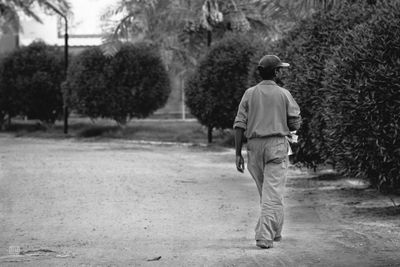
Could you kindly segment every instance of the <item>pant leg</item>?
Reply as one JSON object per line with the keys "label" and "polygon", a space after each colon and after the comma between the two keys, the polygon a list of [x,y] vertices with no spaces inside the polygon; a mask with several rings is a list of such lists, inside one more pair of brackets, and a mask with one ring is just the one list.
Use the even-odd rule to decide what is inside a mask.
{"label": "pant leg", "polygon": [[263,184],[264,176],[263,170],[264,172],[264,163],[263,146],[262,141],[261,143],[259,139],[249,139],[247,145],[248,165],[247,167],[250,173],[256,184],[260,197],[260,204],[261,202],[262,188]]}
{"label": "pant leg", "polygon": [[283,199],[287,173],[288,160],[287,153],[288,145],[286,140],[279,137],[273,137],[265,139],[264,156],[263,182],[261,196],[261,212],[259,222],[256,229],[256,240],[272,240],[276,237],[281,236],[284,217],[283,210]]}
{"label": "pant leg", "polygon": [[[248,165],[247,167],[250,173],[256,184],[259,193],[260,199],[260,205],[261,207],[263,181],[264,179],[264,145],[261,139],[249,139],[247,145]],[[260,231],[260,219],[259,217],[255,229],[256,233]]]}

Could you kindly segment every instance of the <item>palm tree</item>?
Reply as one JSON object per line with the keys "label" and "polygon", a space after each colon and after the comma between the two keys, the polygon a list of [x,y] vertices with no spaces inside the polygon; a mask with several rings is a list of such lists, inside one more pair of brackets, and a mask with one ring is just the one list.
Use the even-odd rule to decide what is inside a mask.
{"label": "palm tree", "polygon": [[[206,31],[210,33],[221,28],[225,31],[246,31],[255,30],[264,35],[264,37],[270,36],[274,39],[278,38],[282,32],[289,30],[295,23],[321,9],[328,10],[339,5],[344,1],[334,0],[216,0],[191,0],[187,1],[177,0],[120,0],[116,6],[102,16],[106,20],[120,14],[120,18],[113,22],[108,24],[108,34],[106,34],[106,51],[112,53],[118,46],[118,42],[123,40],[127,41],[148,40],[164,45],[166,38],[170,44],[172,39],[178,36],[182,39],[181,31],[192,34]],[[207,42],[210,43],[210,35]]]}
{"label": "palm tree", "polygon": [[255,5],[257,1],[251,0],[231,0],[227,1],[209,0],[132,0],[122,0],[116,5],[103,15],[102,19],[109,22],[105,26],[106,31],[104,43],[104,49],[106,53],[115,53],[121,42],[128,41],[132,42],[141,41],[150,41],[159,45],[166,55],[165,57],[171,59],[172,54],[175,60],[167,60],[167,62],[176,62],[176,57],[190,65],[196,64],[197,55],[202,54],[211,41],[211,31],[217,40],[227,31],[239,31],[262,30],[273,28],[266,24],[260,10]]}
{"label": "palm tree", "polygon": [[48,6],[50,5],[54,7],[61,12],[64,13],[70,9],[70,4],[68,0],[10,0],[0,0],[0,35],[4,33],[10,33],[17,32],[20,28],[18,12],[22,12],[26,15],[33,18],[38,22],[42,22],[39,15],[35,13],[34,8],[36,5],[45,10],[53,10]]}

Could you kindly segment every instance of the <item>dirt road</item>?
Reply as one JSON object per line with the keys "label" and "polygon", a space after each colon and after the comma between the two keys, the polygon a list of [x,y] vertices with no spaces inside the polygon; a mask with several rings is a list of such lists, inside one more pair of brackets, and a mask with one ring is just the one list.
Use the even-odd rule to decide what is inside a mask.
{"label": "dirt road", "polygon": [[[234,150],[176,145],[156,145],[142,144],[126,141],[88,141],[17,138],[2,134],[0,138],[0,266],[400,266],[400,211],[394,207],[389,197],[380,195],[356,181],[339,179],[329,173],[322,176],[291,168],[286,197],[286,217],[283,240],[269,250],[261,250],[255,246],[253,229],[258,215],[258,197],[255,185],[248,172],[241,174],[234,169]],[[398,196],[394,201],[400,203]]]}

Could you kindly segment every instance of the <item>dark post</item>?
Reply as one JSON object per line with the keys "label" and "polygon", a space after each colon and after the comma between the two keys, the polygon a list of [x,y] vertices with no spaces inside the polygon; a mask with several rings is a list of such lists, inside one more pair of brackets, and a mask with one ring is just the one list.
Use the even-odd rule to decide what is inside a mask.
{"label": "dark post", "polygon": [[212,125],[208,125],[208,129],[207,133],[208,131],[207,135],[208,139],[208,143],[212,143],[213,135],[212,137],[213,127]]}
{"label": "dark post", "polygon": [[[64,48],[65,72],[65,78],[67,78],[68,62],[68,22],[67,13],[65,10],[65,14],[58,8],[51,3],[46,1],[45,5],[51,9],[59,15],[65,20],[65,32],[64,36],[65,44]],[[68,105],[67,100],[65,95],[64,97],[64,133],[68,133]]]}
{"label": "dark post", "polygon": [[[64,53],[65,59],[65,77],[67,76],[68,62],[68,25],[67,12],[65,12],[65,14],[58,8],[51,3],[46,1],[45,4],[46,5],[52,10],[62,17],[65,21],[65,36],[64,34],[65,41],[65,45],[64,49],[65,55]],[[63,105],[64,119],[64,133],[67,134],[68,132],[68,110],[67,95],[66,97],[64,93]]]}
{"label": "dark post", "polygon": [[[208,143],[212,143],[212,138],[213,126],[209,125],[208,126],[207,136],[208,138]],[[209,47],[211,46],[212,38],[212,33],[211,29],[208,29],[207,32],[207,47]],[[211,6],[209,0],[207,3],[208,15],[211,11]],[[211,26],[211,21],[210,14],[208,18],[207,19]]]}
{"label": "dark post", "polygon": [[[208,13],[207,21],[211,26],[212,20],[210,15],[211,11],[211,5],[210,1],[207,1],[207,5]],[[212,40],[212,34],[211,29],[208,29],[207,32],[207,46],[210,47]]]}
{"label": "dark post", "polygon": [[[65,78],[67,78],[68,62],[68,21],[66,16],[62,16],[65,20],[65,36],[64,34],[65,40],[65,45],[64,49],[65,55],[64,53],[65,59]],[[67,134],[68,132],[68,105],[67,100],[68,94],[64,94],[64,133]]]}

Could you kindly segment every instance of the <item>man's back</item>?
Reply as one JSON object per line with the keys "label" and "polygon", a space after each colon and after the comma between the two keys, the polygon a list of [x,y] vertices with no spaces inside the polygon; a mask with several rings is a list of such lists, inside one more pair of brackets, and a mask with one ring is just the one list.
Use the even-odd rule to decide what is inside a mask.
{"label": "man's back", "polygon": [[290,130],[287,122],[288,117],[294,117],[299,116],[300,110],[297,104],[294,100],[289,91],[277,85],[274,81],[269,80],[265,80],[255,86],[248,89],[245,93],[239,106],[238,114],[236,118],[234,127],[241,127],[246,129],[246,138],[252,138],[274,136],[286,136],[290,134]]}

